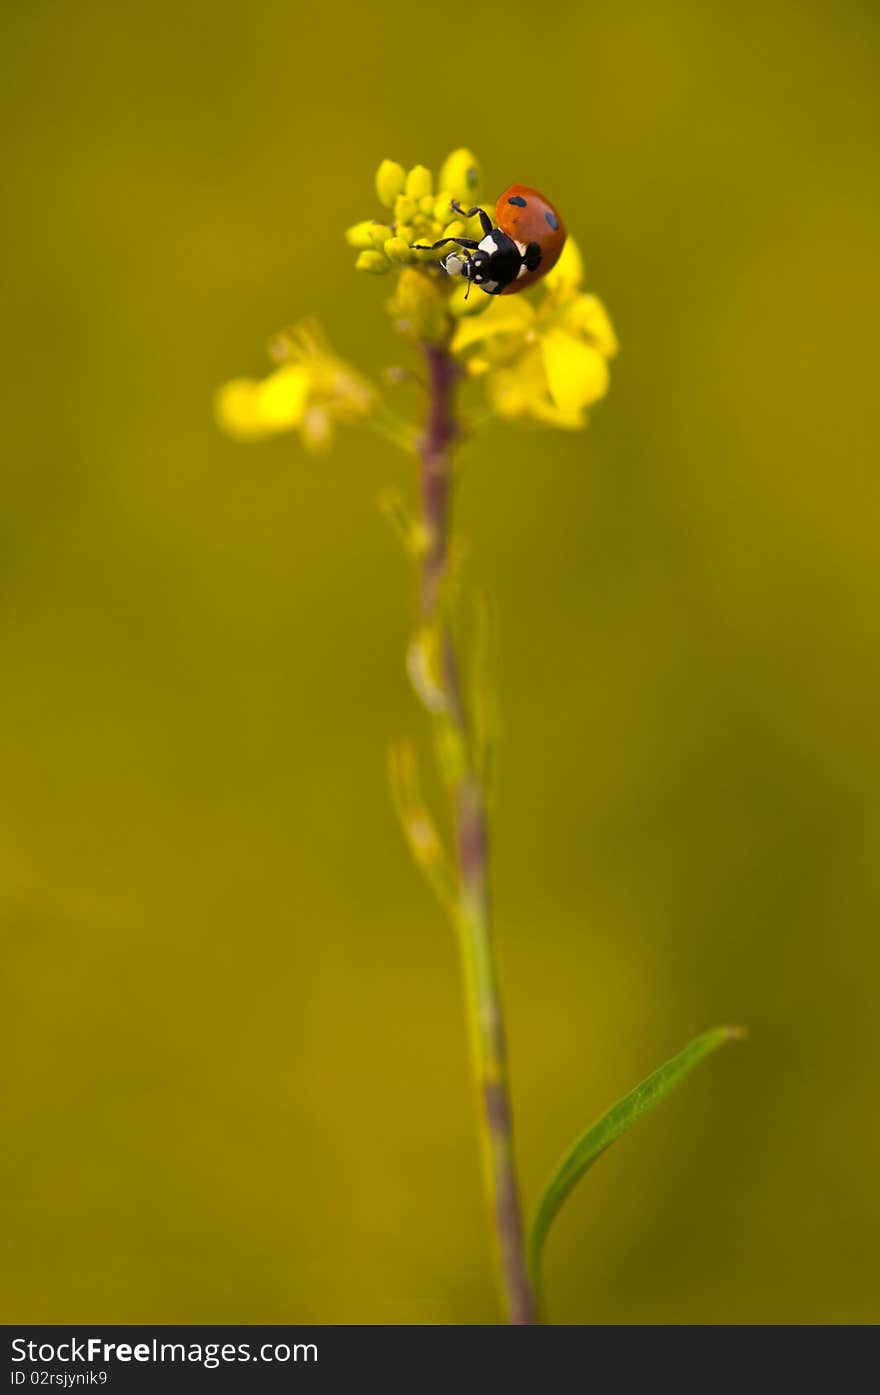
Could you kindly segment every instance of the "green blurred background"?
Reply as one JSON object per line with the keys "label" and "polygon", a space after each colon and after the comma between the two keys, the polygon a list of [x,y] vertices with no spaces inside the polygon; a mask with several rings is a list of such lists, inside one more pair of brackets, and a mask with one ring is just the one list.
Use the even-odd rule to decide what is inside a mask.
{"label": "green blurred background", "polygon": [[460,142],[478,150],[492,195],[514,180],[543,186],[564,211],[623,341],[610,395],[583,436],[492,428],[469,462],[460,507],[471,576],[498,595],[505,731],[494,871],[523,1178],[530,1201],[564,1145],[617,1095],[713,1021],[743,1021],[752,1030],[602,1162],[571,1202],[550,1242],[548,1282],[555,1316],[563,1322],[856,1322],[878,1320],[878,651],[876,7],[865,3],[522,3],[472,10],[279,3],[13,3],[4,6],[3,162],[12,219],[6,256],[2,500],[2,892],[7,1125],[0,1180],[5,1248],[0,1310],[6,1321],[495,1321],[456,973],[451,936],[407,858],[384,787],[387,743],[421,727],[401,666],[413,606],[409,573],[375,506],[382,485],[412,488],[407,462],[363,431],[348,431],[328,457],[308,457],[294,438],[248,448],[219,437],[211,393],[225,377],[264,370],[267,335],[303,312],[318,312],[338,349],[376,375],[400,354],[382,310],[390,283],[356,275],[341,230],[375,211],[371,175],[383,156],[433,165]]}

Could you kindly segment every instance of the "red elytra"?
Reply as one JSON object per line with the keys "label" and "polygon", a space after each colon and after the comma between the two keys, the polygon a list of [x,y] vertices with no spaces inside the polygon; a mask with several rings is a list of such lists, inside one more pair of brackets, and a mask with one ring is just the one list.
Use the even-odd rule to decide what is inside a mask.
{"label": "red elytra", "polygon": [[566,239],[566,230],[560,215],[552,203],[540,192],[528,186],[513,184],[501,195],[496,204],[495,219],[499,228],[511,238],[522,244],[537,243],[542,251],[541,263],[534,271],[525,273],[504,289],[500,294],[510,294],[518,292],[540,279],[557,263]]}

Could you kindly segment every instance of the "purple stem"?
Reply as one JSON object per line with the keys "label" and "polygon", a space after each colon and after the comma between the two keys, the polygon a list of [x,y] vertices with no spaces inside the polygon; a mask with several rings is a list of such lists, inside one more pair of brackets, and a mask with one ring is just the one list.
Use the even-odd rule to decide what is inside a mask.
{"label": "purple stem", "polygon": [[[453,788],[453,814],[460,886],[463,945],[480,1130],[508,1321],[525,1326],[537,1322],[536,1304],[527,1265],[521,1209],[513,1148],[513,1135],[504,1028],[492,937],[489,885],[489,842],[485,795],[471,761]],[[454,393],[460,370],[444,346],[425,344],[431,408],[421,451],[421,488],[422,520],[426,537],[420,577],[420,611],[423,622],[436,619],[442,628],[443,680],[450,711],[465,750],[469,749],[467,718],[451,632],[439,614],[448,565],[451,530],[453,481],[451,448],[459,432],[454,412]]]}

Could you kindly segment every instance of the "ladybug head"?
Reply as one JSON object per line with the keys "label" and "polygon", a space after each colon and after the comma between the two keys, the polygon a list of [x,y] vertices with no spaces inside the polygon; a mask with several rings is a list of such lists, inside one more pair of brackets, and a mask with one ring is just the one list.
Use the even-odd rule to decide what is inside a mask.
{"label": "ladybug head", "polygon": [[447,256],[443,261],[444,270],[452,277],[460,275],[469,281],[474,280],[488,259],[487,255],[482,252],[478,252],[468,259],[453,253]]}
{"label": "ladybug head", "polygon": [[478,250],[469,257],[463,258],[454,253],[447,256],[442,263],[447,273],[452,277],[460,275],[469,283],[465,299],[469,297],[471,284],[475,283],[481,283],[481,288],[486,289],[491,286],[494,290],[494,283],[487,281],[487,268],[491,260],[490,255],[482,250]]}

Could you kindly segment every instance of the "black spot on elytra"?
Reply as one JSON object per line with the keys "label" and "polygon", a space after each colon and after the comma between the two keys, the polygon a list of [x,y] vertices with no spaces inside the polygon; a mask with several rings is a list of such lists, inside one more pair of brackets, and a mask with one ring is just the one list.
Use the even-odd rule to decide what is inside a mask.
{"label": "black spot on elytra", "polygon": [[527,207],[527,200],[520,196],[513,196],[508,199],[509,204],[521,207]]}
{"label": "black spot on elytra", "polygon": [[546,210],[544,215],[546,221],[552,230],[558,230],[559,224],[555,213],[550,210]]}

